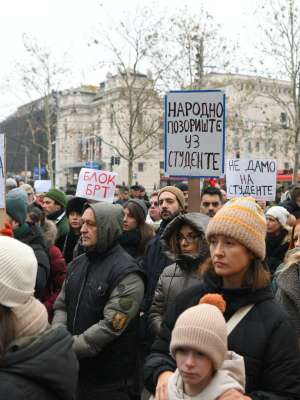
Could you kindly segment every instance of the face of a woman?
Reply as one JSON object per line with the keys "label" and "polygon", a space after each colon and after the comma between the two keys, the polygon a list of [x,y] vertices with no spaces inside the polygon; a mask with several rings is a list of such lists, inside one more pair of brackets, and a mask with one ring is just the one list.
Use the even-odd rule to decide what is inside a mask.
{"label": "face of a woman", "polygon": [[247,248],[232,238],[222,235],[215,235],[210,238],[210,252],[213,264],[216,274],[223,278],[223,280],[234,282],[235,287],[240,287],[243,281],[252,260],[251,254]]}
{"label": "face of a woman", "polygon": [[296,225],[296,226],[294,230],[294,232],[293,239],[295,248],[296,247],[300,247],[300,224]]}
{"label": "face of a woman", "polygon": [[281,226],[277,219],[269,215],[266,216],[267,224],[267,232],[270,233],[274,234],[280,231],[281,227]]}
{"label": "face of a woman", "polygon": [[183,225],[180,230],[178,236],[178,240],[180,252],[184,254],[197,254],[199,250],[199,236],[196,231],[187,225]]}
{"label": "face of a woman", "polygon": [[123,228],[124,231],[130,231],[137,228],[137,222],[133,215],[130,212],[128,208],[124,208]]}

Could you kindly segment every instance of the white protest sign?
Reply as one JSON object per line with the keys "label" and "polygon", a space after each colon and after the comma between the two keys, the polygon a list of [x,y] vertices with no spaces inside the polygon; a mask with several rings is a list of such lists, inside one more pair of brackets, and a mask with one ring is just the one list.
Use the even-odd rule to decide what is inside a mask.
{"label": "white protest sign", "polygon": [[98,170],[87,168],[82,168],[80,172],[76,192],[76,196],[81,197],[92,200],[98,201],[113,202],[116,185],[116,178],[117,174],[113,172]]}
{"label": "white protest sign", "polygon": [[227,196],[229,198],[238,197],[251,196],[258,200],[272,201],[275,200],[276,190],[276,186],[277,164],[276,160],[270,159],[233,159],[227,160],[226,167],[226,174]]}
{"label": "white protest sign", "polygon": [[0,209],[4,209],[5,207],[5,135],[4,133],[0,133]]}
{"label": "white protest sign", "polygon": [[34,188],[37,194],[38,193],[44,193],[48,192],[51,188],[51,180],[36,180],[34,183]]}
{"label": "white protest sign", "polygon": [[224,171],[225,126],[225,95],[223,91],[219,90],[205,90],[201,91],[171,91],[165,97],[165,172],[171,176],[190,177],[219,177]]}

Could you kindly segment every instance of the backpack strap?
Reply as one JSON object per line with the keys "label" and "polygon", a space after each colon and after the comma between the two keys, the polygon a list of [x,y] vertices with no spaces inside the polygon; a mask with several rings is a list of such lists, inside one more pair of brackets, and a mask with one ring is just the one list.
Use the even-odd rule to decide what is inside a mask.
{"label": "backpack strap", "polygon": [[249,304],[251,305],[244,306],[237,310],[227,322],[227,328],[228,336],[240,322],[250,311],[254,306],[254,304]]}

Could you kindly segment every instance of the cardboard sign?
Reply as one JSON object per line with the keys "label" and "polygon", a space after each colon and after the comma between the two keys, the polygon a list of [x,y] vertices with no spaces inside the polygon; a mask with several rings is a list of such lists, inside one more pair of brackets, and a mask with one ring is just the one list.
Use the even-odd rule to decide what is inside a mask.
{"label": "cardboard sign", "polygon": [[92,169],[86,168],[82,168],[80,172],[76,192],[76,196],[81,197],[92,200],[99,201],[103,201],[112,203],[114,199],[114,195],[116,186],[116,178],[117,174],[113,172]]}
{"label": "cardboard sign", "polygon": [[225,95],[223,91],[219,90],[205,90],[201,91],[173,91],[168,93],[165,97],[165,172],[171,176],[203,178],[214,177],[219,177],[224,171],[225,127]]}
{"label": "cardboard sign", "polygon": [[5,135],[4,133],[0,133],[0,209],[5,209],[5,192],[6,194],[5,187]]}
{"label": "cardboard sign", "polygon": [[46,193],[50,190],[52,185],[51,184],[51,180],[36,180],[34,183],[34,188],[36,193]]}
{"label": "cardboard sign", "polygon": [[227,198],[251,196],[258,200],[272,201],[275,200],[276,190],[276,186],[277,164],[276,160],[270,159],[233,159],[227,160],[226,167]]}

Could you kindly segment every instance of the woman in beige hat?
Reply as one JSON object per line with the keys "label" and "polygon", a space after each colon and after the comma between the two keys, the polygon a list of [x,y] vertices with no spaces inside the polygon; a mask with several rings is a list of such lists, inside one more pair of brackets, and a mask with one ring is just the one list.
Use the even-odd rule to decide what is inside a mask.
{"label": "woman in beige hat", "polygon": [[176,366],[169,352],[172,331],[179,315],[188,308],[197,304],[202,296],[208,293],[218,293],[223,295],[227,305],[224,315],[227,325],[235,323],[228,338],[228,349],[244,357],[246,377],[246,394],[232,390],[220,396],[217,400],[243,400],[250,399],[257,400],[270,399],[283,400],[300,398],[300,356],[295,329],[280,306],[274,299],[269,283],[269,271],[264,263],[265,251],[266,220],[261,209],[252,198],[231,199],[209,222],[206,233],[210,248],[212,264],[204,275],[202,283],[187,290],[177,297],[168,310],[159,334],[145,365],[145,382],[147,389],[155,393],[155,400],[165,400],[169,397],[167,391],[168,381],[173,374]]}

